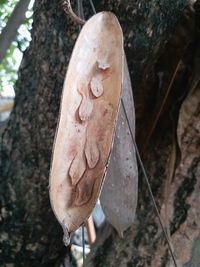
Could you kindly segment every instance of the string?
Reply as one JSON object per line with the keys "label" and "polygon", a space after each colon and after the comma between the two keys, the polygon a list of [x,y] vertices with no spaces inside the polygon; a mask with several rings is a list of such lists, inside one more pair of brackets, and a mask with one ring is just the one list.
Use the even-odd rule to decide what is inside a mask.
{"label": "string", "polygon": [[[83,20],[85,19],[84,16],[83,6],[82,1],[84,0],[77,0],[77,12],[79,17]],[[81,27],[79,23],[79,30],[81,30]]]}
{"label": "string", "polygon": [[93,13],[96,14],[97,13],[94,5],[92,0],[89,0]]}
{"label": "string", "polygon": [[82,230],[82,245],[83,251],[82,249],[83,259],[83,267],[86,267],[86,263],[85,250],[85,239],[84,228],[84,224],[81,226]]}
{"label": "string", "polygon": [[[167,242],[170,253],[174,263],[175,267],[178,267],[176,262],[174,254],[172,248],[170,244],[170,240],[169,239],[166,231],[163,224],[158,208],[153,195],[150,183],[143,164],[141,159],[139,151],[132,132],[125,107],[124,103],[122,98],[121,97],[121,102],[122,106],[125,116],[128,126],[131,136],[132,141],[135,148],[136,154],[143,174],[149,191],[154,207],[157,214],[158,219]],[[96,14],[96,10],[95,8],[92,0],[89,0],[90,3],[94,13]]]}

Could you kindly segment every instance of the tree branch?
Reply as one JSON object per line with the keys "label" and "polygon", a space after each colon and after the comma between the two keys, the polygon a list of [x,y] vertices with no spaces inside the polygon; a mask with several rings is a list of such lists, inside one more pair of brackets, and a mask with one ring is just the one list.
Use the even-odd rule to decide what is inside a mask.
{"label": "tree branch", "polygon": [[7,50],[9,47],[11,43],[15,38],[19,27],[22,23],[25,17],[25,14],[27,10],[30,0],[20,0],[17,4],[12,14],[2,32],[0,36],[0,64],[3,59],[5,55]]}

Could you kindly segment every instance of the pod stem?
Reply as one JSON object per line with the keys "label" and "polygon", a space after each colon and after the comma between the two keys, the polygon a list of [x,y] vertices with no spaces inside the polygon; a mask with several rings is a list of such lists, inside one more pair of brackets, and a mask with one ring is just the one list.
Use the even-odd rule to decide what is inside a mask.
{"label": "pod stem", "polygon": [[73,21],[81,25],[85,24],[86,21],[78,16],[79,15],[76,15],[71,6],[71,4],[70,0],[63,0],[62,5],[65,12],[70,16]]}

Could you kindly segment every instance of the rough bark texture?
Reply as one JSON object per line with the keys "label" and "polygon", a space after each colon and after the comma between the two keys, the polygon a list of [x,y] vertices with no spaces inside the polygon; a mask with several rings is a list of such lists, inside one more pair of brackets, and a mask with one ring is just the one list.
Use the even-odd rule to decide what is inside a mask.
{"label": "rough bark texture", "polygon": [[[186,6],[190,5],[187,0],[167,1],[117,1],[94,1],[98,10],[111,10],[117,15],[122,26],[125,37],[125,48],[134,89],[137,121],[136,129],[137,141],[143,154],[143,159],[152,184],[153,191],[167,228],[171,235],[171,240],[179,265],[183,267],[199,266],[200,235],[199,196],[199,147],[199,101],[190,113],[189,122],[179,115],[181,103],[188,102],[186,96],[189,91],[192,97],[196,93],[199,73],[199,29],[200,5],[198,0],[194,10]],[[1,148],[1,179],[0,196],[1,206],[0,221],[1,225],[0,234],[0,266],[59,266],[67,250],[62,243],[62,232],[51,211],[48,194],[48,180],[52,146],[56,127],[63,81],[74,42],[77,36],[77,26],[66,16],[58,0],[46,1],[36,0],[31,44],[25,53],[19,72],[19,79],[16,85],[16,96],[15,105],[6,129],[2,135]],[[141,176],[139,187],[139,201],[136,222],[132,229],[127,231],[123,240],[118,237],[114,230],[105,228],[96,243],[88,260],[88,266],[174,266],[170,262],[166,243],[156,217],[148,192]],[[143,145],[166,92],[173,73],[180,59],[179,70],[158,124],[147,146]],[[181,136],[181,144],[176,142],[176,131],[180,124],[180,120],[184,120],[184,132]],[[86,17],[90,16],[90,9],[85,5]]]}

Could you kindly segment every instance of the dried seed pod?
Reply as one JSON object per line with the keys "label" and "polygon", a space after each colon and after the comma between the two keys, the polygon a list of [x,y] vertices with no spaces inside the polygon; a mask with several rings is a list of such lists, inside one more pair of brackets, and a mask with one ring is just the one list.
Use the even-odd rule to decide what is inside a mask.
{"label": "dried seed pod", "polygon": [[[103,186],[100,199],[103,210],[108,220],[116,229],[122,238],[123,233],[134,221],[137,203],[138,189],[138,172],[135,151],[122,105],[120,107],[116,125],[115,136],[107,173]],[[132,131],[135,135],[135,114],[133,98],[130,78],[127,63],[125,60],[124,67],[124,74],[122,86],[122,97]]]}
{"label": "dried seed pod", "polygon": [[[69,233],[77,229],[89,216],[94,206],[99,195],[111,147],[120,98],[123,66],[123,53],[122,34],[120,26],[115,16],[109,12],[101,12],[91,18],[84,26],[75,45],[69,65],[64,85],[59,123],[55,140],[52,162],[50,180],[50,199],[53,210],[65,233],[65,243],[68,241]],[[91,81],[94,81],[94,77],[98,78],[98,82],[97,87],[90,89]]]}

